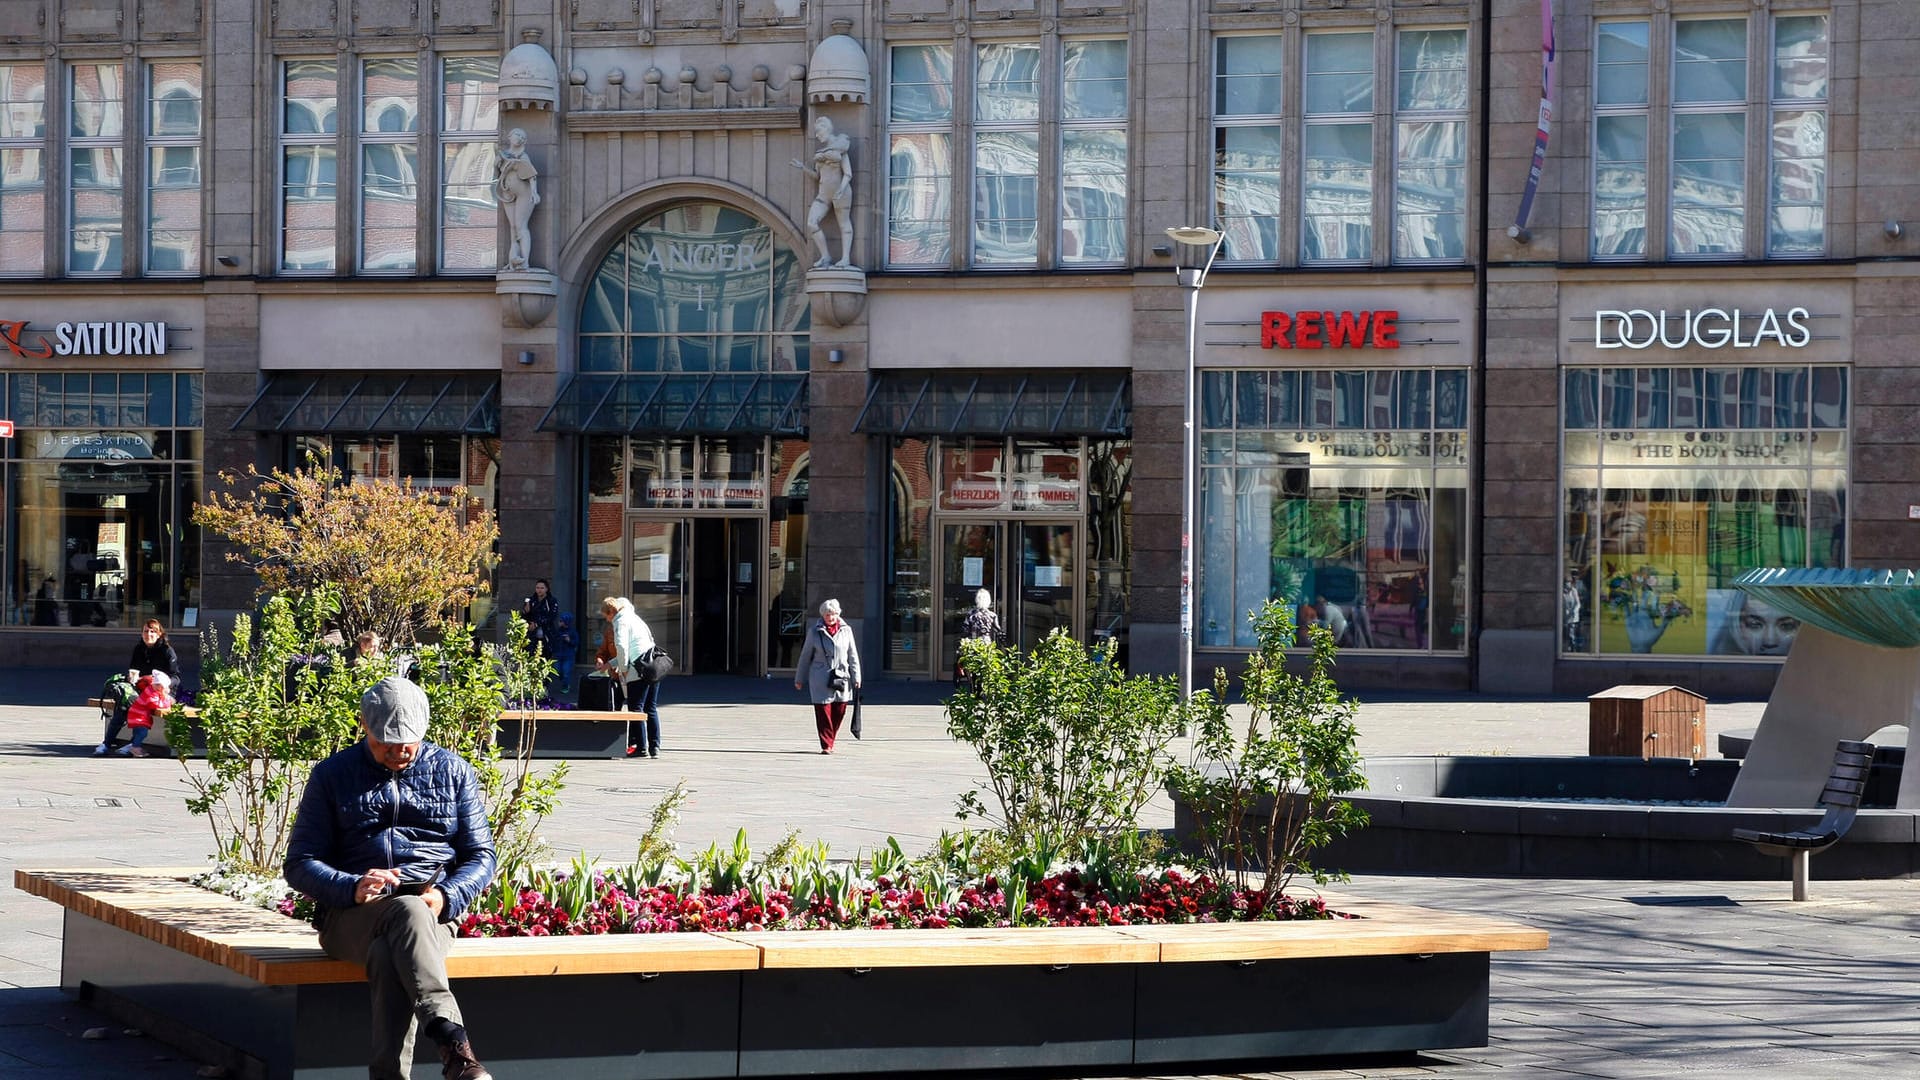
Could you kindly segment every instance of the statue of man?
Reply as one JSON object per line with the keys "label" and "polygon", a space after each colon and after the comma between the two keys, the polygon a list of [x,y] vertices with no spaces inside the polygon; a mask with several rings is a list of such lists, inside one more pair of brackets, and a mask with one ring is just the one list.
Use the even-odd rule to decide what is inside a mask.
{"label": "statue of man", "polygon": [[506,146],[498,155],[498,173],[494,187],[501,210],[505,213],[510,228],[510,245],[503,269],[509,270],[528,270],[531,246],[530,225],[533,209],[541,202],[537,184],[538,171],[526,152],[527,135],[523,129],[515,128],[508,133]]}
{"label": "statue of man", "polygon": [[[807,226],[819,256],[813,267],[850,267],[854,237],[850,213],[852,194],[852,177],[849,158],[850,139],[845,135],[837,133],[831,120],[821,115],[813,124],[813,134],[820,147],[815,150],[812,167],[795,158],[790,163],[818,181],[816,192],[809,211]],[[841,241],[841,258],[835,263],[821,225],[829,210],[834,214]]]}

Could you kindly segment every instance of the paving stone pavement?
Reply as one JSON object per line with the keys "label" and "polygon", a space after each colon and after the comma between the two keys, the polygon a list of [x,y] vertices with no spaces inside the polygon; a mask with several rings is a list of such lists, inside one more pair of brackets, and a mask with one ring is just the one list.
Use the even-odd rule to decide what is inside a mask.
{"label": "paving stone pavement", "polygon": [[[1786,882],[1648,882],[1368,876],[1339,887],[1343,892],[1516,919],[1551,931],[1552,949],[1493,960],[1490,1046],[1405,1058],[1246,1064],[1201,1075],[1259,1080],[1556,1080],[1579,1077],[1631,1080],[1830,1080],[1920,1076],[1920,881],[1820,882],[1816,860],[1812,903],[1791,904]],[[663,711],[666,750],[658,760],[574,762],[563,806],[545,831],[557,854],[626,858],[660,793],[684,780],[692,793],[675,836],[684,850],[730,840],[740,827],[762,848],[792,827],[846,854],[894,835],[910,853],[952,824],[953,798],[979,775],[973,756],[945,735],[935,684],[877,685],[865,715],[867,737],[823,758],[813,746],[810,712],[778,681],[689,679],[668,682]],[[213,849],[207,828],[185,812],[180,763],[89,757],[98,735],[92,710],[73,707],[98,680],[87,672],[0,672],[0,721],[0,1035],[0,1080],[90,1080],[111,1076],[192,1077],[200,1064],[70,1001],[58,989],[60,909],[11,889],[11,870],[24,866],[195,864]],[[1577,754],[1585,752],[1585,703],[1362,694],[1362,749],[1369,754]],[[1758,722],[1758,702],[1711,704],[1708,734]],[[1170,826],[1171,807],[1156,803],[1144,824]],[[105,1040],[80,1038],[95,1027],[107,1028]]]}

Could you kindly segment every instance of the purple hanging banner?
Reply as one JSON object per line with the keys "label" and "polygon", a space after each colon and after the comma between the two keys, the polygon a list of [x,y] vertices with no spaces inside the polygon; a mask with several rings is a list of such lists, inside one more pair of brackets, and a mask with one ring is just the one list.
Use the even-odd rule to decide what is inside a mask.
{"label": "purple hanging banner", "polygon": [[1543,62],[1542,67],[1541,98],[1535,144],[1528,176],[1514,226],[1510,232],[1516,236],[1525,232],[1544,167],[1551,127],[1553,74],[1555,63],[1555,47],[1552,0],[1541,0]]}

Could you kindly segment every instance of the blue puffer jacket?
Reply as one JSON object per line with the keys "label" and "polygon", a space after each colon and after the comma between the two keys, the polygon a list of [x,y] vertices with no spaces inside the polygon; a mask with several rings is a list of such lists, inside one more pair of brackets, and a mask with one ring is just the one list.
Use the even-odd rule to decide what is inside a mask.
{"label": "blue puffer jacket", "polygon": [[375,761],[363,740],[315,765],[296,815],[283,875],[291,886],[329,908],[352,908],[358,878],[372,868],[399,868],[404,880],[424,879],[444,870],[440,883],[448,901],[439,918],[450,922],[476,899],[495,873],[497,861],[477,779],[470,765],[453,752],[426,742],[410,767],[394,773]]}

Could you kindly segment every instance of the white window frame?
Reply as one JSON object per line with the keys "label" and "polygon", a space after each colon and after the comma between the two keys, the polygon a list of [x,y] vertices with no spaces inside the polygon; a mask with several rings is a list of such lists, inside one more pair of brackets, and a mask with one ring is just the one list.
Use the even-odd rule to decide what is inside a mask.
{"label": "white window frame", "polygon": [[[1393,43],[1394,64],[1390,82],[1392,97],[1392,135],[1394,150],[1392,158],[1388,247],[1388,259],[1392,265],[1459,265],[1467,262],[1471,249],[1471,152],[1468,147],[1473,128],[1469,117],[1472,94],[1469,82],[1472,68],[1470,31],[1464,26],[1433,25],[1412,25],[1395,27]],[[1399,135],[1402,123],[1456,123],[1461,124],[1463,156],[1460,161],[1460,257],[1401,256],[1397,250],[1401,217],[1400,176],[1402,157],[1399,151]],[[1410,33],[1460,33],[1463,43],[1462,85],[1465,93],[1458,109],[1400,109],[1400,80],[1405,69],[1400,62],[1404,43]]]}
{"label": "white window frame", "polygon": [[[1131,209],[1131,141],[1128,137],[1134,87],[1131,76],[1132,45],[1124,35],[1088,35],[1061,39],[1061,60],[1057,70],[1058,135],[1054,149],[1053,191],[1056,210],[1054,214],[1055,262],[1062,267],[1085,268],[1111,268],[1127,265],[1130,242],[1127,225]],[[1066,188],[1065,145],[1070,133],[1120,132],[1124,158],[1121,175],[1124,205],[1119,219],[1121,232],[1120,253],[1112,259],[1067,259],[1064,254],[1066,216]],[[1065,50],[1070,44],[1115,40],[1121,43],[1125,60],[1121,71],[1125,87],[1125,103],[1118,117],[1070,119],[1065,115],[1066,87]],[[1043,158],[1041,168],[1044,176],[1047,164]]]}
{"label": "white window frame", "polygon": [[[501,260],[496,227],[494,248],[487,267],[448,268],[445,229],[448,204],[451,200],[450,190],[454,185],[447,167],[450,148],[474,143],[497,144],[499,140],[498,79],[498,58],[476,54],[450,53],[435,55],[433,89],[437,106],[437,190],[433,214],[433,241],[436,272],[451,275],[490,275],[495,273]],[[490,129],[454,127],[455,117],[449,115],[446,100],[446,73],[448,60],[494,59],[494,125]]]}
{"label": "white window frame", "polygon": [[[1751,235],[1752,180],[1746,154],[1753,141],[1752,81],[1755,61],[1750,44],[1751,22],[1745,13],[1734,15],[1708,15],[1672,19],[1667,33],[1668,57],[1668,119],[1663,188],[1666,206],[1664,228],[1666,255],[1672,261],[1721,261],[1745,259]],[[1737,210],[1742,220],[1740,241],[1733,251],[1699,252],[1679,252],[1675,234],[1677,201],[1675,189],[1679,119],[1684,116],[1714,116],[1737,115],[1742,125],[1741,194]],[[1679,102],[1675,93],[1681,64],[1677,43],[1682,25],[1714,22],[1739,22],[1742,40],[1749,43],[1742,58],[1744,75],[1742,96],[1737,100]]]}
{"label": "white window frame", "polygon": [[[893,185],[896,178],[892,169],[893,137],[920,135],[944,136],[947,141],[946,177],[949,209],[957,211],[959,177],[955,165],[957,140],[955,114],[960,108],[954,71],[960,52],[951,41],[888,41],[886,86],[888,91],[885,147],[887,156],[885,230],[883,263],[889,270],[924,271],[946,270],[952,267],[955,248],[952,218],[958,213],[949,215],[945,257],[937,261],[921,262],[896,262],[892,257],[895,221],[893,210]],[[946,121],[907,121],[894,119],[893,112],[895,57],[900,49],[939,49],[947,52],[949,79],[947,83],[949,106]],[[964,193],[971,200],[970,188]]]}
{"label": "white window frame", "polygon": [[[425,126],[422,122],[422,70],[417,53],[361,56],[356,70],[353,153],[356,179],[353,210],[355,261],[355,274],[367,276],[413,276],[420,272],[419,219],[422,204],[421,179],[421,153]],[[413,210],[413,235],[410,264],[402,267],[368,267],[366,247],[369,187],[366,172],[367,149],[374,146],[409,147],[413,150],[412,200]],[[412,130],[385,132],[369,129],[367,122],[367,85],[370,65],[395,62],[412,63],[414,70]],[[437,217],[437,199],[433,199],[435,211]]]}
{"label": "white window frame", "polygon": [[[340,224],[339,122],[342,108],[341,63],[337,56],[296,56],[279,58],[275,94],[277,140],[275,169],[276,183],[276,227],[274,263],[276,275],[297,276],[329,276],[337,273]],[[335,150],[334,211],[334,222],[331,229],[334,251],[325,267],[289,267],[287,260],[287,233],[288,181],[285,168],[289,150],[302,147],[323,147]],[[325,63],[333,67],[335,131],[292,134],[287,131],[285,120],[289,99],[287,94],[290,64]]]}
{"label": "white window frame", "polygon": [[[1208,83],[1208,114],[1210,118],[1209,211],[1211,222],[1218,228],[1222,222],[1217,194],[1222,173],[1218,155],[1220,131],[1227,128],[1271,128],[1276,130],[1281,143],[1283,160],[1289,133],[1288,106],[1297,88],[1289,84],[1289,34],[1277,30],[1214,34],[1210,40],[1210,77]],[[1257,113],[1219,114],[1218,107],[1223,78],[1245,78],[1249,76],[1229,76],[1220,70],[1220,43],[1228,39],[1270,39],[1278,50],[1280,70],[1271,76],[1279,81],[1279,111],[1271,114]],[[1220,262],[1233,265],[1271,265],[1284,260],[1289,222],[1285,181],[1283,176],[1274,185],[1281,204],[1271,217],[1249,217],[1243,220],[1273,222],[1275,260],[1235,258],[1225,244],[1221,247]]]}
{"label": "white window frame", "polygon": [[[153,202],[156,191],[162,190],[153,167],[156,149],[191,148],[197,151],[193,190],[197,199],[203,190],[206,158],[202,143],[206,125],[205,65],[196,58],[178,58],[148,58],[143,65],[143,88],[145,108],[141,115],[143,139],[144,201],[140,215],[142,239],[142,273],[148,276],[197,276],[202,273],[205,254],[206,224],[203,213],[197,223],[194,255],[182,269],[161,271],[153,268],[155,221]],[[159,135],[154,133],[154,117],[159,100],[155,94],[155,63],[174,63],[193,66],[197,71],[197,114],[195,132],[191,135]],[[181,185],[163,190],[186,190]]]}
{"label": "white window frame", "polygon": [[[1830,196],[1832,119],[1831,112],[1832,54],[1832,16],[1829,12],[1809,11],[1775,12],[1770,18],[1764,67],[1769,105],[1764,137],[1766,141],[1766,187],[1762,208],[1765,252],[1766,259],[1795,260],[1824,258],[1830,252],[1833,232],[1831,218],[1824,218],[1821,246],[1818,251],[1776,251],[1774,247],[1772,221],[1775,210],[1775,181],[1780,160],[1773,152],[1772,135],[1777,115],[1783,111],[1821,114],[1827,139],[1822,156],[1823,196]],[[1775,90],[1779,25],[1782,19],[1819,18],[1824,20],[1827,46],[1827,94],[1819,98],[1796,99],[1776,97]],[[1822,202],[1823,216],[1831,202]]]}
{"label": "white window frame", "polygon": [[[1300,94],[1301,141],[1298,156],[1301,163],[1302,173],[1296,192],[1299,201],[1294,215],[1299,224],[1298,258],[1301,266],[1365,266],[1374,262],[1379,240],[1375,220],[1378,207],[1377,197],[1381,167],[1374,149],[1381,75],[1374,61],[1378,40],[1373,26],[1329,26],[1308,31],[1303,35],[1299,78]],[[1309,224],[1306,192],[1310,182],[1307,172],[1307,135],[1314,127],[1348,126],[1360,123],[1366,124],[1369,150],[1368,167],[1367,242],[1365,254],[1338,258],[1310,257],[1308,253]],[[1368,76],[1373,86],[1367,112],[1313,112],[1308,102],[1305,81],[1314,74],[1309,68],[1308,53],[1314,38],[1366,35],[1370,43]],[[1355,74],[1351,72],[1323,72],[1318,74]]]}
{"label": "white window frame", "polygon": [[[128,179],[126,138],[128,133],[127,114],[127,69],[129,61],[82,59],[63,63],[63,86],[67,108],[65,148],[65,246],[63,257],[68,277],[105,278],[123,276],[128,265],[126,228]],[[73,259],[79,234],[76,210],[76,171],[73,167],[75,151],[111,150],[119,152],[120,257],[118,265],[105,269],[76,270]],[[85,136],[74,134],[73,118],[76,111],[76,77],[80,67],[111,68],[119,72],[120,101],[115,105],[102,103],[118,109],[119,121],[114,135]]]}
{"label": "white window frame", "polygon": [[[1627,262],[1644,261],[1649,258],[1653,241],[1653,194],[1655,190],[1655,163],[1653,157],[1652,98],[1652,81],[1654,38],[1654,21],[1645,17],[1628,19],[1596,19],[1590,88],[1588,178],[1589,205],[1588,226],[1588,258],[1595,262]],[[1621,254],[1601,254],[1595,247],[1597,232],[1595,226],[1599,210],[1597,197],[1600,167],[1598,137],[1599,119],[1603,117],[1640,118],[1646,129],[1645,141],[1648,158],[1643,164],[1643,217],[1639,251]],[[1646,26],[1649,56],[1645,64],[1646,101],[1636,104],[1599,104],[1600,66],[1598,43],[1599,27],[1608,24]]]}
{"label": "white window frame", "polygon": [[[16,152],[35,152],[39,158],[39,184],[43,211],[46,206],[49,164],[49,155],[47,134],[46,65],[40,61],[23,61],[0,64],[0,73],[23,68],[40,71],[42,79],[41,92],[38,102],[38,135],[14,136],[0,135],[0,184],[4,184],[4,164],[7,157]],[[10,270],[0,269],[0,277],[40,277],[46,273],[47,250],[44,214],[28,220],[30,228],[8,228],[9,220],[0,217],[0,237],[15,235],[33,235],[40,255],[37,264],[26,268]],[[24,102],[33,102],[35,98],[0,98],[0,109],[15,110]],[[12,86],[10,74],[4,81],[6,85]]]}

